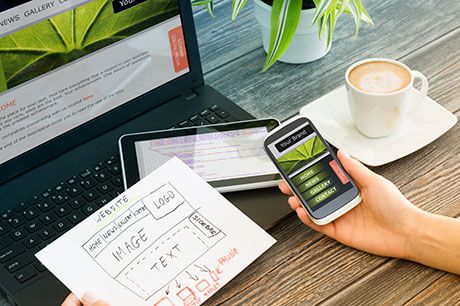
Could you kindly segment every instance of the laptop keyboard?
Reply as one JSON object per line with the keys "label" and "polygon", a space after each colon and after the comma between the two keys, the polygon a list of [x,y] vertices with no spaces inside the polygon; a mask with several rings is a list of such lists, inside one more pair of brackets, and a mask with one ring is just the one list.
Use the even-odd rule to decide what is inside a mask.
{"label": "laptop keyboard", "polygon": [[[36,195],[12,209],[0,213],[0,262],[14,277],[19,283],[23,283],[48,271],[33,255],[40,250],[101,207],[123,192],[123,185],[119,157],[112,156],[88,169],[83,170],[79,173]],[[217,104],[177,123],[173,128],[179,128],[235,121],[237,120]]]}

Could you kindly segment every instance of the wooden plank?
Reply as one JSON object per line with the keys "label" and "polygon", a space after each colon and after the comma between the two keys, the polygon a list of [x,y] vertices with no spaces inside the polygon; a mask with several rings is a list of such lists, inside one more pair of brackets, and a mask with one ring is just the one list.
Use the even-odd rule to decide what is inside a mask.
{"label": "wooden plank", "polygon": [[450,305],[459,304],[460,298],[460,276],[450,274],[446,274],[416,296],[407,303],[407,305]]}
{"label": "wooden plank", "polygon": [[[204,27],[199,36],[200,45],[208,47],[213,46],[221,48],[215,52],[202,51],[202,58],[206,68],[205,80],[257,117],[272,116],[284,119],[296,113],[301,106],[328,92],[343,83],[343,75],[348,65],[357,60],[367,57],[378,56],[400,58],[460,26],[460,20],[449,13],[458,8],[458,2],[452,1],[435,2],[430,0],[427,5],[421,6],[411,1],[375,1],[366,2],[377,23],[376,28],[364,28],[356,40],[351,39],[352,25],[346,18],[339,21],[335,37],[334,46],[329,55],[318,61],[303,65],[277,64],[266,73],[260,73],[266,53],[259,47],[244,56],[245,50],[252,49],[259,35],[257,31],[249,31],[255,21],[247,15],[248,29],[238,33],[216,30],[222,28],[229,29],[226,21],[202,24],[198,19],[199,28]],[[439,14],[445,17],[438,20],[439,24],[433,27],[431,17],[434,6]],[[218,32],[213,34],[209,33],[213,30]]]}

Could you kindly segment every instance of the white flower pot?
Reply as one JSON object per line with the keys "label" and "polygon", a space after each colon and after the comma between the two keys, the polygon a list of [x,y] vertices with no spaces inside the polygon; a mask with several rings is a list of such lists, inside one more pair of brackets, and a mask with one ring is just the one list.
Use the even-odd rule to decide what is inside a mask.
{"label": "white flower pot", "polygon": [[[327,40],[325,35],[323,35],[321,40],[319,39],[318,26],[316,23],[312,26],[312,21],[315,9],[309,9],[307,10],[302,10],[299,22],[293,38],[287,49],[279,59],[279,61],[295,64],[305,63],[314,61],[323,57],[330,51],[330,45],[327,49]],[[254,11],[255,17],[259,24],[261,30],[264,50],[268,53],[270,38],[270,22],[272,7],[259,0],[254,0]]]}

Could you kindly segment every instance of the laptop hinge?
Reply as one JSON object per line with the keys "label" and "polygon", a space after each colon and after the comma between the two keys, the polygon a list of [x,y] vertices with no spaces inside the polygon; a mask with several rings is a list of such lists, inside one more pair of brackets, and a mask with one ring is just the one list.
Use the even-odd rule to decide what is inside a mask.
{"label": "laptop hinge", "polygon": [[193,99],[199,95],[194,91],[192,90],[186,90],[188,91],[184,92],[181,96],[186,99],[185,100],[189,101]]}

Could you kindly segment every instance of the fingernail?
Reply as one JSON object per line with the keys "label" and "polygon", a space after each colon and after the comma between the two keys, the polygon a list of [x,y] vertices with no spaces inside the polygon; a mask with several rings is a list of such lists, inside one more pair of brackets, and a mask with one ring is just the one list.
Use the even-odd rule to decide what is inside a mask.
{"label": "fingernail", "polygon": [[91,305],[96,303],[99,299],[94,293],[87,291],[89,292],[85,292],[82,298],[83,302],[88,303]]}

